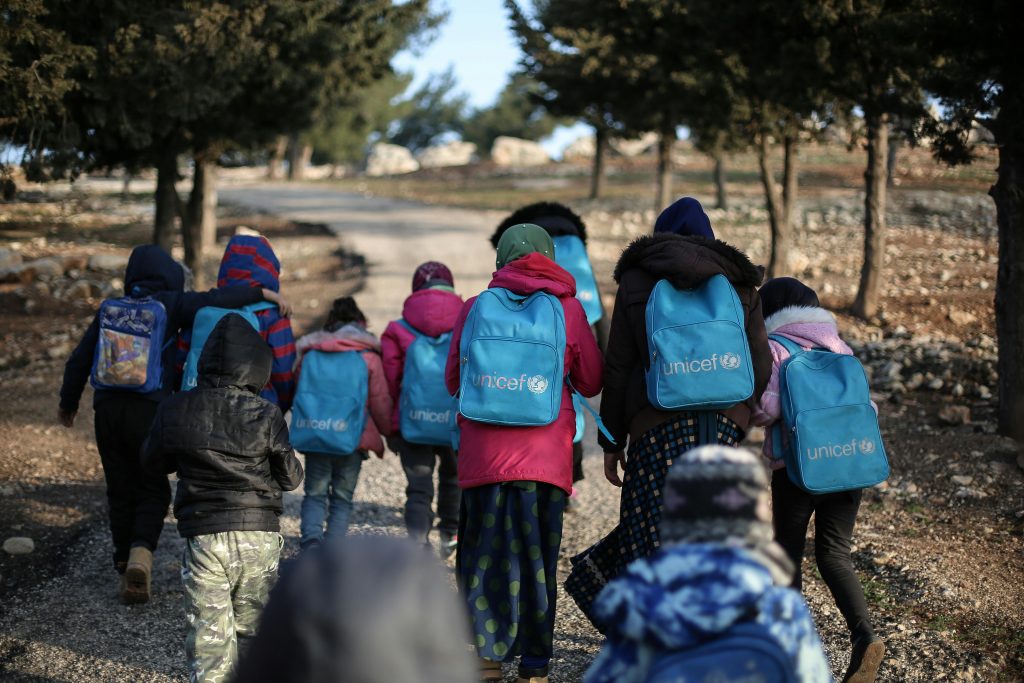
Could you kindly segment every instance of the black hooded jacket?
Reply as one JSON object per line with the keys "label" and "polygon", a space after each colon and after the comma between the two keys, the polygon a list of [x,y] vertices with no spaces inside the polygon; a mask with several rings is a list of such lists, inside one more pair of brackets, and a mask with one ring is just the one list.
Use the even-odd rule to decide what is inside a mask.
{"label": "black hooded jacket", "polygon": [[303,472],[290,444],[287,426],[278,407],[258,395],[271,374],[272,352],[260,336],[240,315],[228,314],[218,322],[204,346],[198,365],[198,387],[192,391],[175,394],[161,403],[142,453],[143,467],[152,470],[177,471],[179,480],[174,506],[179,532],[184,537],[228,531],[279,531],[279,516],[283,510],[282,492],[295,489],[302,482]]}
{"label": "black hooded jacket", "polygon": [[496,249],[501,237],[507,229],[515,225],[527,223],[537,225],[545,229],[553,238],[566,235],[579,237],[585,244],[587,240],[586,227],[580,216],[563,204],[550,202],[538,202],[521,208],[508,216],[501,222],[492,235],[490,239],[492,246]]}
{"label": "black hooded jacket", "polygon": [[[236,308],[263,301],[262,290],[251,287],[231,287],[211,290],[207,292],[185,292],[183,268],[158,245],[143,245],[133,249],[126,268],[124,281],[126,294],[136,296],[150,296],[164,305],[168,317],[162,359],[163,375],[161,388],[150,393],[126,392],[111,390],[95,390],[94,405],[113,395],[132,395],[154,401],[160,401],[174,390],[174,345],[166,343],[176,337],[180,329],[191,327],[197,310],[205,306]],[[78,410],[81,395],[90,376],[99,334],[99,319],[97,314],[78,345],[67,360],[60,395],[60,408],[69,411]]]}
{"label": "black hooded jacket", "polygon": [[662,233],[638,238],[623,251],[614,273],[618,288],[605,357],[605,384],[602,396],[601,416],[617,443],[613,446],[603,435],[598,438],[606,452],[625,448],[627,435],[635,437],[677,414],[655,409],[647,399],[645,372],[649,362],[646,327],[646,304],[655,284],[663,278],[680,289],[695,288],[715,274],[722,274],[734,285],[745,312],[745,327],[753,363],[755,389],[753,397],[745,402],[721,411],[745,430],[748,426],[752,409],[766,387],[770,376],[772,362],[757,289],[763,278],[762,270],[754,266],[744,254],[724,242],[693,236]]}

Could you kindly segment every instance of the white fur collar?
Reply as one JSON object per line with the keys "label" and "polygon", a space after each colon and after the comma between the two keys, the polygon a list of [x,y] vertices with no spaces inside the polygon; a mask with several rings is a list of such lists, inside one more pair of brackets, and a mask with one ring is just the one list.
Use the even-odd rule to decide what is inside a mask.
{"label": "white fur collar", "polygon": [[770,334],[782,327],[791,324],[798,323],[835,324],[834,315],[828,310],[818,307],[810,307],[793,306],[780,309],[765,320],[766,331]]}
{"label": "white fur collar", "polygon": [[297,351],[304,351],[316,345],[335,340],[350,340],[360,342],[375,350],[380,350],[380,343],[377,337],[360,326],[353,324],[348,324],[332,332],[324,330],[315,331],[304,336],[296,342]]}

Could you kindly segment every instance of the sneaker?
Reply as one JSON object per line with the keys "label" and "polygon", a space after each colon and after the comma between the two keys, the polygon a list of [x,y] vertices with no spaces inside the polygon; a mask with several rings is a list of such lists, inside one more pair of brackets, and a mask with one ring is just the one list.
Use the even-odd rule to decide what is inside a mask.
{"label": "sneaker", "polygon": [[880,665],[884,657],[885,651],[884,642],[878,638],[855,641],[853,644],[849,666],[843,679],[843,683],[874,683]]}
{"label": "sneaker", "polygon": [[121,599],[126,604],[141,604],[147,602],[150,597],[152,562],[152,551],[142,545],[131,548],[123,579],[121,593]]}
{"label": "sneaker", "polygon": [[440,536],[439,553],[442,560],[446,560],[454,554],[457,549],[458,543],[458,539],[457,534],[452,534],[445,532],[441,532]]}

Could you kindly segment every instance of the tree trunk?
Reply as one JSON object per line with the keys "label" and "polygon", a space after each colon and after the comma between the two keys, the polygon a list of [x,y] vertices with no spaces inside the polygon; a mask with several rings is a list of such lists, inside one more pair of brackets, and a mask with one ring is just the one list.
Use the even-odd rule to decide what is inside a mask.
{"label": "tree trunk", "polygon": [[658,140],[657,147],[658,159],[657,176],[656,215],[672,202],[672,166],[671,156],[672,146],[675,139],[675,129],[661,131]]}
{"label": "tree trunk", "polygon": [[170,253],[174,242],[175,234],[175,222],[178,216],[178,208],[179,198],[175,187],[178,177],[177,159],[174,152],[163,152],[157,163],[157,184],[154,197],[155,203],[154,231],[153,242]]}
{"label": "tree trunk", "polygon": [[202,238],[202,248],[204,252],[208,251],[216,242],[218,196],[217,189],[217,163],[212,158],[202,163],[203,168],[202,207],[200,231]]}
{"label": "tree trunk", "polygon": [[858,292],[852,310],[854,315],[866,319],[874,317],[879,311],[885,250],[886,166],[888,147],[888,113],[866,115],[868,160],[865,175],[865,219],[864,258]]}
{"label": "tree trunk", "polygon": [[132,174],[125,169],[123,177],[121,195],[122,202],[128,202],[130,199],[130,187],[132,179]]}
{"label": "tree trunk", "polygon": [[[787,135],[784,139],[783,195],[782,200],[782,222],[787,237],[793,234],[793,216],[797,200],[798,190],[798,143],[795,135]],[[783,263],[788,266],[788,262]]]}
{"label": "tree trunk", "polygon": [[605,165],[605,157],[608,145],[608,136],[605,128],[599,126],[595,128],[595,152],[593,161],[590,192],[590,199],[596,199],[602,196],[604,192],[606,182]]}
{"label": "tree trunk", "polygon": [[713,158],[714,160],[714,181],[716,189],[716,208],[722,210],[727,210],[728,206],[725,173],[725,164],[723,159],[721,153],[716,153]]}
{"label": "tree trunk", "polygon": [[989,192],[996,204],[999,242],[999,259],[995,300],[996,326],[998,341],[998,417],[1000,433],[1024,442],[1024,365],[1021,361],[1024,356],[1024,150],[1009,144],[999,144],[997,180]]}
{"label": "tree trunk", "polygon": [[312,156],[312,145],[301,142],[296,134],[289,139],[288,152],[289,167],[287,176],[289,180],[304,180],[307,166]]}
{"label": "tree trunk", "polygon": [[759,136],[758,159],[761,180],[765,192],[766,206],[768,212],[771,237],[771,253],[768,270],[768,277],[778,277],[785,274],[789,260],[789,236],[788,226],[782,221],[785,214],[783,203],[783,198],[775,181],[774,174],[770,166],[768,135],[762,132]]}
{"label": "tree trunk", "polygon": [[267,177],[272,180],[281,179],[283,176],[283,164],[287,150],[288,144],[288,136],[280,135],[276,140],[273,152],[268,164],[268,170]]}
{"label": "tree trunk", "polygon": [[894,177],[897,161],[898,151],[903,139],[899,137],[890,137],[889,142],[886,164],[886,182],[887,188],[894,188]]}
{"label": "tree trunk", "polygon": [[208,155],[196,155],[194,159],[194,170],[192,187],[187,204],[184,208],[182,229],[185,252],[185,262],[193,274],[193,284],[196,289],[206,289],[202,269],[202,255],[216,242],[216,212],[217,202],[215,157]]}

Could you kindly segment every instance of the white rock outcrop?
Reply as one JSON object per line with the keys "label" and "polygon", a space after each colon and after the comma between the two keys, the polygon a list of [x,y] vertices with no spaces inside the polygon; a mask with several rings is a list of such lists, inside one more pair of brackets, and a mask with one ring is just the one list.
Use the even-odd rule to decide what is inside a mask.
{"label": "white rock outcrop", "polygon": [[550,157],[540,144],[534,141],[506,136],[500,136],[494,140],[490,155],[491,161],[498,167],[525,167],[543,165],[550,162]]}
{"label": "white rock outcrop", "polygon": [[405,174],[419,170],[420,165],[413,156],[409,149],[401,146],[385,143],[377,143],[372,148],[366,162],[366,175],[374,177]]}

